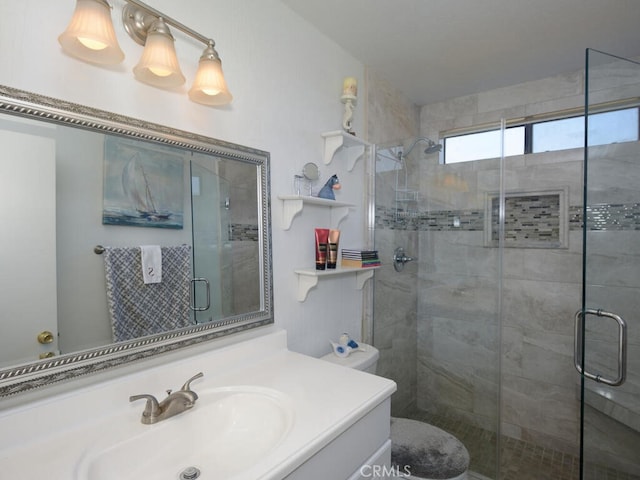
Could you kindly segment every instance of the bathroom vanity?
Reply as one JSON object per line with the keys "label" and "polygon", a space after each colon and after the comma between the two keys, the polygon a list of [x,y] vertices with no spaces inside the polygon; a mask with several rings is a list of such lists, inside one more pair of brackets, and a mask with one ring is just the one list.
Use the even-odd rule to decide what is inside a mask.
{"label": "bathroom vanity", "polygon": [[[3,478],[61,478],[77,480],[121,480],[147,478],[158,480],[187,478],[243,480],[270,479],[331,480],[371,478],[375,465],[390,467],[390,396],[397,388],[393,381],[289,351],[286,346],[286,331],[272,331],[268,333],[78,389],[8,409],[0,412],[0,466]],[[153,425],[144,425],[141,421],[144,401],[129,402],[131,395],[152,394],[161,400],[166,389],[176,389],[200,371],[205,374],[189,385],[199,396],[193,408]]]}

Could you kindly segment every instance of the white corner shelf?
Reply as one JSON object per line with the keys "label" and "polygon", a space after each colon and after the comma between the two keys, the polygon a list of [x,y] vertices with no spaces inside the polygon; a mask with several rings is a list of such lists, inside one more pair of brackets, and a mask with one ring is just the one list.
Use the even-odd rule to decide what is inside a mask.
{"label": "white corner shelf", "polygon": [[376,267],[356,268],[347,268],[339,267],[335,269],[320,270],[310,269],[297,269],[293,271],[298,276],[298,284],[297,301],[304,302],[308,295],[309,291],[317,285],[320,278],[342,275],[355,275],[357,289],[361,290],[367,280],[373,277],[374,271],[381,267],[377,266]]}
{"label": "white corner shelf", "polygon": [[355,136],[342,131],[333,131],[320,134],[324,139],[325,144],[324,149],[324,156],[323,160],[325,165],[329,165],[332,161],[336,153],[340,150],[344,151],[346,158],[348,171],[352,171],[357,161],[364,156],[367,147],[371,144]]}
{"label": "white corner shelf", "polygon": [[289,230],[296,215],[302,212],[305,204],[318,206],[330,209],[330,228],[337,228],[339,224],[348,214],[349,208],[355,207],[355,205],[334,200],[325,199],[317,197],[298,195],[279,195],[278,198],[282,203],[282,229]]}

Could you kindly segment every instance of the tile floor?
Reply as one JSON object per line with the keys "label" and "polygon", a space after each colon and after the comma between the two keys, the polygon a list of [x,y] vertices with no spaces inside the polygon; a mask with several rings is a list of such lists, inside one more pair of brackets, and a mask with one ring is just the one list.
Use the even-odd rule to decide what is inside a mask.
{"label": "tile floor", "polygon": [[[579,457],[504,436],[501,443],[501,473],[500,480],[579,480]],[[414,410],[407,417],[427,422],[453,434],[463,442],[469,451],[471,458],[470,470],[479,475],[470,477],[489,480],[498,478],[496,467],[496,434],[449,417],[433,416],[425,412]],[[640,477],[613,470],[599,465],[587,463],[585,470],[585,480],[640,480]]]}

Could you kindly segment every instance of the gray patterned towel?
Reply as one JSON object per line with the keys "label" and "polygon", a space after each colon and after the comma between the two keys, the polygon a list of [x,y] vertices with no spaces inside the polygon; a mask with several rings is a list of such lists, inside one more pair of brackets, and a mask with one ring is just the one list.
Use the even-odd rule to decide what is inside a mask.
{"label": "gray patterned towel", "polygon": [[162,267],[163,275],[161,283],[144,284],[141,263],[141,251],[139,247],[105,247],[104,256],[108,306],[112,324],[113,340],[117,342],[168,331],[190,325],[189,312],[191,268],[190,269],[191,248],[188,244],[174,247],[162,247]]}

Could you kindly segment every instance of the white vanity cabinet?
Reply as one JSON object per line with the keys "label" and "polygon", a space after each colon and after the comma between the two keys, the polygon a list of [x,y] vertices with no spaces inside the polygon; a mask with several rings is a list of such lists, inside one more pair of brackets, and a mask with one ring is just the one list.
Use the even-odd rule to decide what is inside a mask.
{"label": "white vanity cabinet", "polygon": [[388,399],[376,407],[293,472],[285,478],[289,480],[322,480],[333,479],[358,480],[366,478],[383,478],[374,474],[374,472],[388,472],[390,468],[391,445],[390,436],[390,400]]}
{"label": "white vanity cabinet", "polygon": [[[256,337],[254,332],[236,337],[237,343],[228,343],[192,352],[189,356],[34,402],[0,410],[0,431],[11,433],[0,437],[0,477],[5,478],[50,478],[74,480],[135,480],[139,479],[172,480],[194,467],[201,471],[200,480],[351,480],[370,478],[373,467],[389,467],[390,396],[397,388],[393,381],[289,351],[285,331],[275,330]],[[162,397],[166,388],[176,388],[198,371],[205,375],[192,382],[191,387],[200,397],[192,409],[153,425],[143,425],[139,420],[144,404],[128,402],[131,395],[146,393]],[[275,426],[282,434],[272,441]]]}

